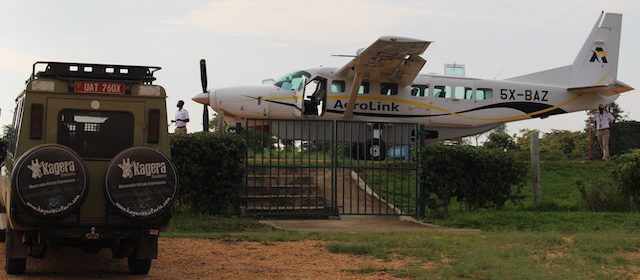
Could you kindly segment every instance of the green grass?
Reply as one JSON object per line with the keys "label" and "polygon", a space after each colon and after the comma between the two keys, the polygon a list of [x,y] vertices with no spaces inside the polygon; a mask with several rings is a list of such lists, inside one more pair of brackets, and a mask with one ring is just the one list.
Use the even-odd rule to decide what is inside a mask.
{"label": "green grass", "polygon": [[212,233],[193,236],[183,235],[176,235],[176,237],[194,237],[219,239],[225,242],[254,241],[267,243],[308,239],[327,241],[324,245],[330,253],[358,256],[369,256],[385,261],[399,261],[403,264],[394,268],[390,265],[368,265],[345,270],[357,276],[385,272],[398,277],[417,279],[626,279],[640,273],[640,236],[635,231],[609,230],[571,233],[514,231],[488,232],[444,232],[382,233],[307,233],[274,231],[229,233]]}
{"label": "green grass", "polygon": [[475,228],[487,231],[547,231],[570,232],[592,231],[615,230],[635,230],[640,229],[640,213],[589,212],[585,211],[546,211],[502,210],[487,210],[485,211],[467,212],[465,211],[453,212],[449,218],[440,220],[436,219],[427,219],[427,222],[449,227]]}
{"label": "green grass", "polygon": [[173,234],[181,233],[187,233],[191,234],[198,233],[218,233],[241,232],[257,232],[272,231],[271,227],[264,224],[260,223],[255,219],[243,217],[225,217],[213,216],[189,212],[175,213],[166,232]]}
{"label": "green grass", "polygon": [[615,230],[629,230],[640,229],[640,213],[634,212],[592,212],[585,209],[576,181],[588,182],[598,180],[611,182],[611,173],[614,165],[610,162],[593,161],[584,163],[576,161],[542,161],[541,166],[541,186],[542,200],[538,206],[534,206],[532,195],[531,176],[527,176],[527,183],[522,191],[524,198],[519,204],[508,203],[502,210],[483,210],[470,212],[464,209],[460,204],[453,202],[450,208],[449,218],[441,220],[435,219],[426,219],[427,222],[450,227],[476,228],[491,231],[509,231],[513,230],[526,231],[548,231],[569,232]]}
{"label": "green grass", "polygon": [[[581,206],[581,199],[576,182],[581,181],[586,182],[598,180],[611,181],[611,173],[613,170],[613,162],[591,161],[582,162],[578,161],[541,161],[541,190],[542,196],[541,205],[545,208],[551,210],[579,210]],[[522,206],[529,208],[533,208],[531,176],[529,173],[525,186],[522,191],[525,196]]]}

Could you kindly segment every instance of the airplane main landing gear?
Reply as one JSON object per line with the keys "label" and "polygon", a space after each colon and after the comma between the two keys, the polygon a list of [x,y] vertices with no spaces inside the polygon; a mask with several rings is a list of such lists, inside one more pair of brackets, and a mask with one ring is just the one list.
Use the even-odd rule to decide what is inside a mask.
{"label": "airplane main landing gear", "polygon": [[386,143],[382,140],[378,138],[372,138],[368,140],[367,140],[365,148],[366,153],[365,153],[367,161],[368,160],[381,161],[386,159],[387,152]]}
{"label": "airplane main landing gear", "polygon": [[351,145],[350,155],[352,159],[359,160],[366,160],[381,161],[386,159],[387,151],[386,143],[382,140],[378,138],[372,138],[363,143],[359,142],[353,143]]}

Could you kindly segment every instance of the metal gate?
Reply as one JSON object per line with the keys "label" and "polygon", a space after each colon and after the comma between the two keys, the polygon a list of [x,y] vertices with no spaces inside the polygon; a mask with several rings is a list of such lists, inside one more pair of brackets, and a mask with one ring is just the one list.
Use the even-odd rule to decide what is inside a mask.
{"label": "metal gate", "polygon": [[418,215],[421,206],[417,155],[420,145],[418,124],[341,121],[249,119],[245,124],[243,132],[247,145],[245,182],[242,191],[243,207],[252,214],[266,216],[323,216],[340,214],[355,215],[359,214],[376,215]]}

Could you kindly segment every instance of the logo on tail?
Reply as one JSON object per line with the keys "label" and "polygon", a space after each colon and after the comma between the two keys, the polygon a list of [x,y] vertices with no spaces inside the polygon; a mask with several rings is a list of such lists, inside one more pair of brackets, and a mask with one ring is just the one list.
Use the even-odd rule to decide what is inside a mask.
{"label": "logo on tail", "polygon": [[606,58],[607,52],[604,51],[603,48],[599,47],[596,47],[594,51],[592,51],[592,55],[590,59],[590,62],[594,62],[596,61],[602,63],[608,63]]}

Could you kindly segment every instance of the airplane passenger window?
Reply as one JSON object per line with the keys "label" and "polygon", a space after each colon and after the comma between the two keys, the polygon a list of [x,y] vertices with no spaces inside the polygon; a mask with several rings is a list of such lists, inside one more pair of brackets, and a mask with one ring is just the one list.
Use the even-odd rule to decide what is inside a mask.
{"label": "airplane passenger window", "polygon": [[492,99],[493,97],[493,89],[489,88],[477,88],[476,91],[476,100],[485,100]]}
{"label": "airplane passenger window", "polygon": [[412,96],[421,97],[426,97],[428,94],[428,86],[426,85],[414,84],[413,86],[412,84],[411,94]]}
{"label": "airplane passenger window", "polygon": [[465,99],[470,100],[474,99],[473,98],[473,89],[468,87],[465,87]]}
{"label": "airplane passenger window", "polygon": [[434,88],[433,93],[434,91],[434,97],[441,98],[450,98],[451,96],[451,88],[450,86],[446,86],[436,85]]}
{"label": "airplane passenger window", "polygon": [[358,92],[358,94],[368,94],[369,92],[370,85],[369,82],[365,81],[363,81],[360,86]]}
{"label": "airplane passenger window", "polygon": [[383,95],[397,95],[398,93],[398,88],[397,84],[385,83],[381,83],[380,89],[380,93]]}
{"label": "airplane passenger window", "polygon": [[331,92],[336,93],[340,93],[345,92],[346,84],[345,86],[345,81],[337,80],[333,80],[331,86]]}
{"label": "airplane passenger window", "polygon": [[455,87],[455,98],[458,99],[462,99],[471,100],[473,97],[472,92],[473,94],[473,92],[472,88],[466,87],[462,87],[458,86],[460,87]]}

